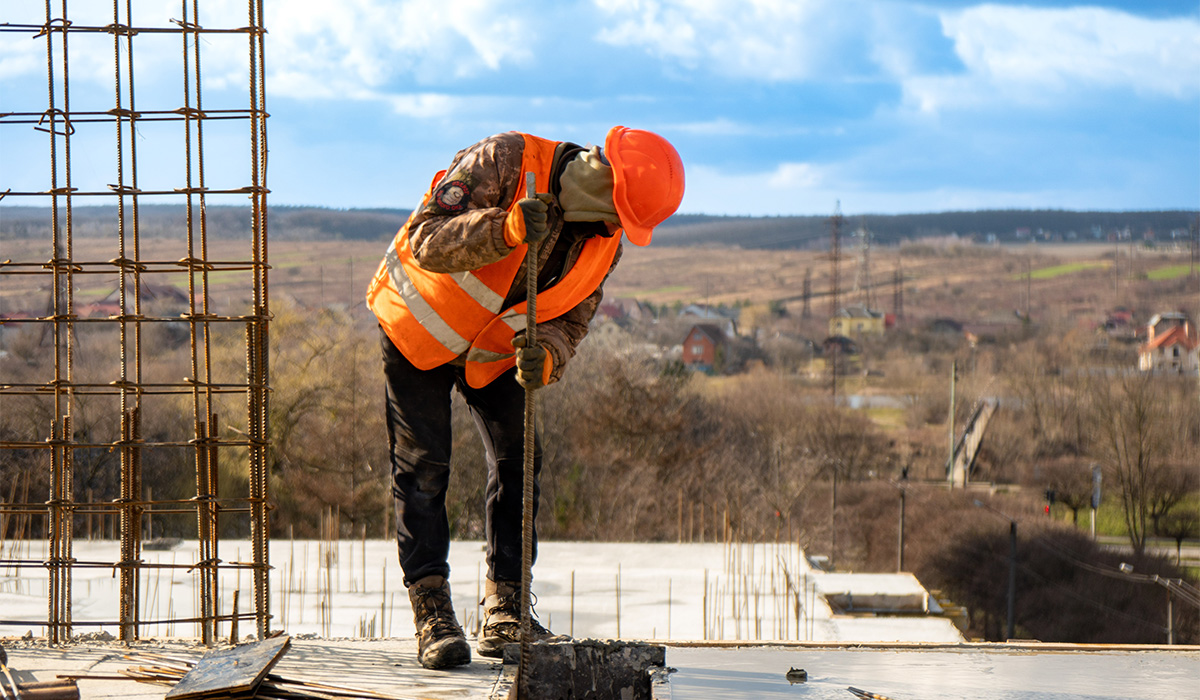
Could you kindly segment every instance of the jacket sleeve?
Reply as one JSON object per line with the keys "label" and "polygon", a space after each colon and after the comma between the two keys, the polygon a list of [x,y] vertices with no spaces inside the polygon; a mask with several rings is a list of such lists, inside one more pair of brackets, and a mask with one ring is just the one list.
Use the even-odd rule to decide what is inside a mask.
{"label": "jacket sleeve", "polygon": [[[590,322],[594,316],[603,298],[603,281],[593,293],[568,312],[551,320],[538,325],[538,340],[548,351],[553,363],[548,383],[554,383],[562,377],[567,363],[575,355],[578,345],[587,334]],[[605,278],[605,282],[615,268],[621,258],[622,250],[619,246]]]}
{"label": "jacket sleeve", "polygon": [[443,273],[474,270],[504,258],[512,251],[504,236],[509,206],[519,191],[524,140],[518,133],[510,132],[490,137],[458,153],[447,172],[435,186],[427,202],[414,216],[409,229],[409,240],[415,260],[423,269]]}

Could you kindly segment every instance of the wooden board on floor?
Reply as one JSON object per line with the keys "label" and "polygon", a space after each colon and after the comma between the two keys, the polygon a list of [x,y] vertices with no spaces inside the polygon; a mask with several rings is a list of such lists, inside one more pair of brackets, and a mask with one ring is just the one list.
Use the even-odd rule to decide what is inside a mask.
{"label": "wooden board on floor", "polygon": [[290,643],[290,636],[281,636],[253,643],[210,652],[204,655],[197,663],[165,696],[165,700],[185,700],[209,698],[253,697],[259,684],[287,649]]}

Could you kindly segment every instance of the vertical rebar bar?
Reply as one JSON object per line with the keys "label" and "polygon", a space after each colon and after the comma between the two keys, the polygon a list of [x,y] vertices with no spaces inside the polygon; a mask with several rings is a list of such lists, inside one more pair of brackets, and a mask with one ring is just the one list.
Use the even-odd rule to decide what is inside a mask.
{"label": "vertical rebar bar", "polygon": [[[200,586],[195,617],[210,644],[221,616],[218,595],[222,564],[218,552],[223,507],[219,482],[221,445],[245,445],[251,457],[249,495],[236,499],[238,511],[249,511],[254,542],[255,613],[260,635],[266,635],[269,621],[267,463],[269,409],[266,169],[265,57],[262,0],[247,0],[251,26],[207,30],[199,24],[201,0],[181,0],[182,20],[170,20],[177,28],[151,27],[153,33],[176,32],[182,36],[184,107],[155,110],[153,120],[183,123],[186,186],[143,192],[138,175],[138,144],[148,139],[136,99],[135,37],[146,29],[135,26],[132,0],[111,0],[111,22],[100,28],[70,21],[67,0],[45,0],[41,24],[3,24],[5,32],[25,32],[45,42],[46,105],[24,113],[6,103],[29,97],[13,91],[2,93],[4,126],[28,123],[47,148],[49,187],[36,191],[17,192],[0,186],[0,196],[38,198],[48,206],[50,255],[5,266],[0,275],[7,282],[9,273],[45,275],[50,298],[31,320],[46,346],[47,378],[33,384],[0,380],[0,399],[15,394],[46,397],[47,420],[38,422],[34,440],[0,441],[0,450],[37,448],[44,463],[37,481],[30,470],[17,476],[0,511],[0,537],[12,559],[29,558],[29,537],[46,537],[45,551],[35,555],[47,572],[45,631],[51,644],[71,639],[74,517],[86,518],[89,539],[97,534],[119,540],[117,559],[106,564],[119,571],[117,619],[102,622],[119,627],[122,641],[137,640],[151,613],[141,608],[150,590],[142,555],[143,527],[153,494],[143,484],[143,401],[148,389],[143,382],[142,361],[145,321],[172,322],[177,316],[147,318],[143,306],[144,274],[176,272],[170,261],[147,264],[141,253],[139,203],[150,194],[185,197],[187,254],[179,263],[188,275],[187,315],[192,371],[184,383],[151,392],[192,396],[194,432],[189,442],[196,469],[195,511],[201,550],[195,569]],[[222,111],[220,118],[246,118],[251,128],[251,186],[220,191],[222,195],[250,194],[253,231],[250,262],[213,262],[209,247],[205,143],[201,67],[203,33],[245,33],[249,39],[250,109]],[[233,389],[215,382],[214,351],[221,323],[239,323],[248,318],[253,329],[247,345],[248,441],[222,440],[216,414],[219,392]],[[112,35],[113,108],[71,115],[70,35],[76,32]],[[103,122],[111,125],[115,173],[106,190],[77,192],[72,179],[72,141],[76,123]],[[87,260],[89,230],[75,231],[73,204],[80,195],[107,196],[113,208],[116,256],[106,260]],[[252,314],[220,315],[213,302],[210,270],[248,268],[254,271],[254,308]],[[113,493],[90,490],[80,500],[74,495],[74,466],[103,446],[117,457]],[[96,311],[75,304],[88,290],[86,274],[98,274],[115,281],[114,310]],[[93,334],[80,332],[106,328],[116,330],[115,372],[99,380],[91,377],[103,360]],[[114,435],[82,421],[81,407],[106,407],[104,396],[113,397]],[[155,439],[171,450],[187,438]],[[27,498],[29,486],[45,490],[46,498]],[[98,169],[89,162],[88,180],[96,179]]]}
{"label": "vertical rebar bar", "polygon": [[249,372],[250,422],[255,438],[250,446],[251,521],[253,556],[255,571],[254,592],[257,630],[260,640],[269,634],[270,609],[267,489],[267,462],[269,410],[269,347],[268,324],[270,316],[267,281],[268,259],[266,228],[267,224],[266,189],[267,150],[266,133],[264,22],[262,0],[248,0],[250,89],[252,237],[254,263],[254,350],[246,354],[256,359]]}

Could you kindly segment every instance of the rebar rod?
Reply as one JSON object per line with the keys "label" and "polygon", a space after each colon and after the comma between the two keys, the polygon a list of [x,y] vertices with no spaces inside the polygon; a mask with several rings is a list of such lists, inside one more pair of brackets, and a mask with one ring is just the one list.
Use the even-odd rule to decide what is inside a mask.
{"label": "rebar rod", "polygon": [[[0,375],[0,400],[45,402],[47,416],[26,434],[5,435],[0,450],[25,451],[38,467],[18,474],[0,507],[0,537],[11,544],[0,563],[13,569],[43,568],[48,572],[45,627],[50,643],[67,643],[74,625],[118,625],[123,642],[135,640],[154,620],[143,620],[140,582],[145,568],[176,568],[140,561],[147,508],[158,514],[194,513],[202,552],[191,567],[202,588],[193,617],[167,617],[197,622],[211,644],[220,622],[253,618],[262,637],[269,627],[267,461],[269,408],[266,184],[265,33],[261,0],[248,0],[248,27],[200,27],[201,0],[181,0],[183,18],[158,27],[136,26],[132,0],[112,0],[112,22],[101,27],[72,23],[66,1],[45,0],[42,24],[0,24],[0,33],[23,33],[45,41],[46,104],[14,109],[10,102],[27,96],[12,90],[0,95],[0,129],[25,128],[46,139],[48,188],[0,186],[0,197],[21,197],[48,202],[47,260],[0,260],[0,285],[24,278],[35,281],[15,288],[32,299],[37,278],[48,278],[49,301],[33,315],[22,311],[19,322],[44,345],[54,345],[45,355],[46,382]],[[179,35],[182,41],[184,106],[140,110],[136,98],[135,39],[140,34]],[[250,107],[207,109],[202,95],[202,35],[248,36]],[[112,36],[113,108],[71,112],[70,36],[77,33]],[[209,188],[206,176],[205,122],[245,119],[250,125],[251,184]],[[147,138],[138,128],[144,122],[181,122],[187,180],[179,187],[142,187],[138,173],[138,144]],[[185,197],[187,254],[182,260],[142,260],[140,204],[150,196]],[[253,207],[249,259],[215,260],[210,257],[207,205],[216,196],[249,196]],[[142,371],[146,324],[187,324],[191,373],[182,383],[147,381]],[[73,181],[72,138],[79,124],[111,124],[116,180],[104,188],[77,189]],[[143,457],[147,449],[190,449],[196,469],[195,497],[154,499],[144,486]],[[119,574],[117,620],[72,621],[72,570],[105,566]],[[73,206],[77,197],[113,199],[116,258],[85,261],[77,247]],[[97,513],[116,516],[120,523],[118,556],[114,562],[78,562],[73,555],[75,517],[90,519]],[[190,397],[193,405],[192,436],[143,435],[144,397]],[[117,455],[118,491],[76,499],[73,482],[77,459],[98,448]],[[248,324],[246,382],[218,380],[214,366],[215,330],[232,323]],[[143,292],[147,274],[187,275],[188,313],[181,315],[146,314]],[[221,616],[218,598],[221,571],[249,568],[255,576],[255,611]],[[211,275],[246,270],[253,275],[253,309],[229,313],[215,306]],[[250,519],[255,556],[252,563],[223,563],[219,557],[222,513]],[[221,496],[219,448],[246,449],[250,463],[248,494]],[[100,314],[76,304],[78,276],[107,276],[115,282],[115,309]],[[219,397],[244,393],[249,409],[246,430],[223,440],[217,414]],[[117,330],[117,350],[102,358],[75,331],[106,328]],[[85,424],[82,400],[111,412],[117,429],[110,437]],[[24,560],[21,543],[31,537],[45,537],[46,555]],[[94,367],[105,358],[113,362],[116,377],[93,378]],[[30,498],[30,484],[46,493],[46,499]]]}

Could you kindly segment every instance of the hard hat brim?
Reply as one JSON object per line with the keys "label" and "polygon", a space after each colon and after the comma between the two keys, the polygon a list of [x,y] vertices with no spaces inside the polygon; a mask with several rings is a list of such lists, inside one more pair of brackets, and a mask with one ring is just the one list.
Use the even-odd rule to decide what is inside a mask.
{"label": "hard hat brim", "polygon": [[624,176],[622,157],[620,150],[616,145],[621,135],[629,130],[625,127],[621,126],[613,126],[606,135],[604,150],[605,155],[612,165],[614,180],[613,199],[616,210],[626,237],[632,243],[639,246],[646,246],[651,242],[653,229],[635,223],[636,219],[631,214],[628,197],[628,184]]}

